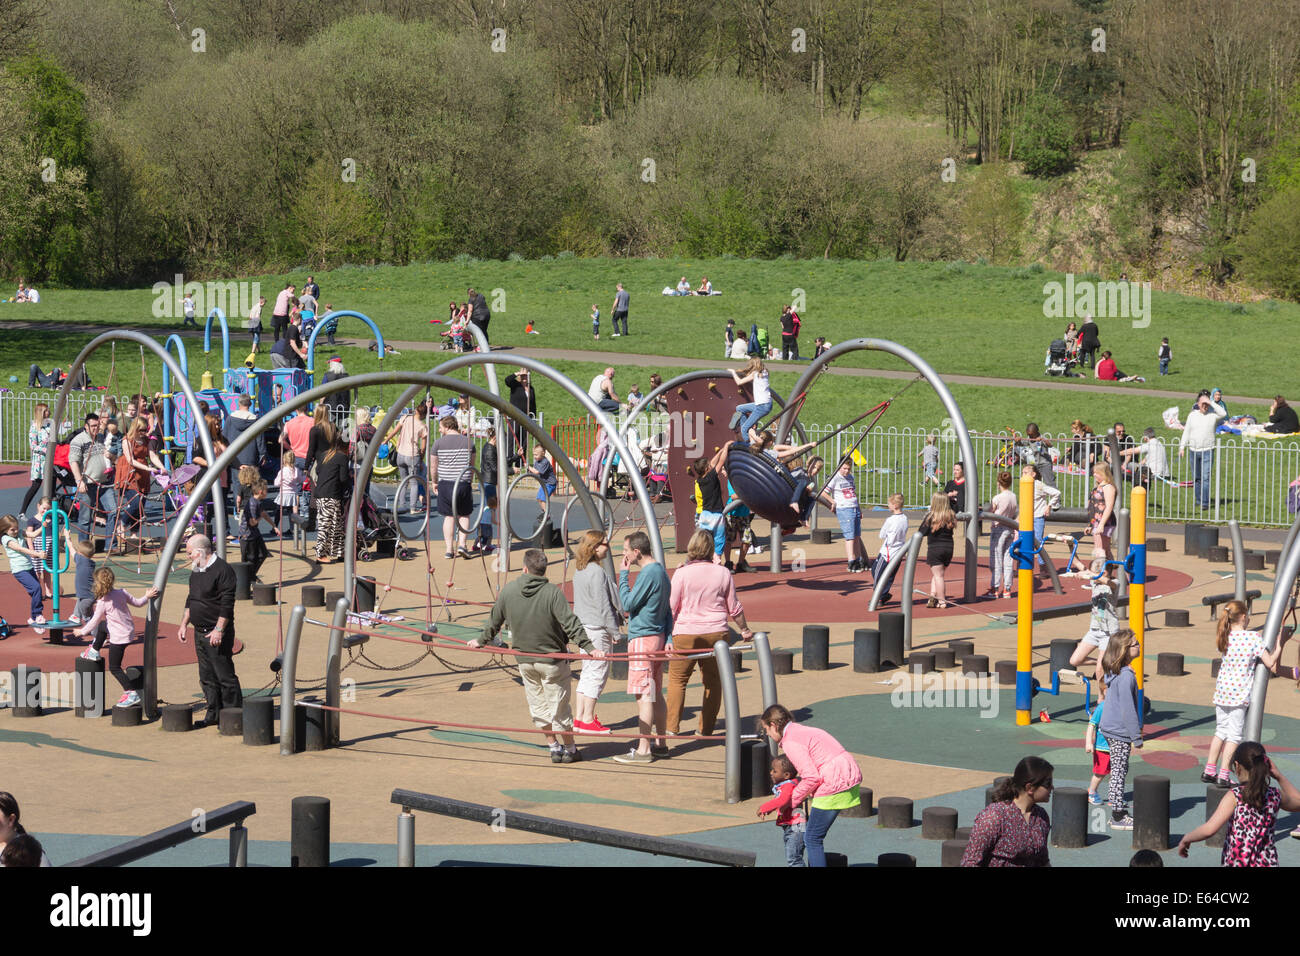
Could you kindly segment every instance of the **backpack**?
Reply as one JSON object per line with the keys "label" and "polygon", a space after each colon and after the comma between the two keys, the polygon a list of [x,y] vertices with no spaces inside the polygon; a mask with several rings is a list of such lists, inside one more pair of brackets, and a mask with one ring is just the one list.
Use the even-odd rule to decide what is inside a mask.
{"label": "backpack", "polygon": [[0,641],[13,635],[13,629],[3,617],[0,617]]}
{"label": "backpack", "polygon": [[801,321],[797,313],[791,311],[793,335],[798,336],[801,326]]}

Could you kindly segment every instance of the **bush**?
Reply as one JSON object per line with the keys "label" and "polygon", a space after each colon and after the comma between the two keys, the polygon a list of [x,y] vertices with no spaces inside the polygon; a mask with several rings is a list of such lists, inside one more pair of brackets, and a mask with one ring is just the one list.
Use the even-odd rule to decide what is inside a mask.
{"label": "bush", "polygon": [[1038,177],[1056,176],[1073,169],[1074,162],[1072,125],[1064,106],[1055,97],[1045,94],[1038,94],[1030,99],[1020,123],[1015,131],[1014,158],[1021,160],[1026,174]]}

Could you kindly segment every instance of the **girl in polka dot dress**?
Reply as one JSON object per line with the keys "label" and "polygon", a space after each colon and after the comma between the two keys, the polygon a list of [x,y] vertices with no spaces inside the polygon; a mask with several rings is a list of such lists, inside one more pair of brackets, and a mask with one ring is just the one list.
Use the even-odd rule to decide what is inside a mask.
{"label": "girl in polka dot dress", "polygon": [[[1231,767],[1241,782],[1225,794],[1211,819],[1181,839],[1178,849],[1179,855],[1186,858],[1191,844],[1208,838],[1230,823],[1222,851],[1221,864],[1226,867],[1278,867],[1279,861],[1273,834],[1279,809],[1295,812],[1300,809],[1300,791],[1278,772],[1259,743],[1249,740],[1236,748]],[[1270,786],[1270,778],[1276,779],[1278,786]]]}
{"label": "girl in polka dot dress", "polygon": [[1258,659],[1272,672],[1281,654],[1282,642],[1272,651],[1265,650],[1262,635],[1259,631],[1247,630],[1249,612],[1242,602],[1232,601],[1227,603],[1218,621],[1217,634],[1217,647],[1222,659],[1213,699],[1216,715],[1216,732],[1210,747],[1206,768],[1201,778],[1204,783],[1215,783],[1224,788],[1230,786],[1229,771],[1237,745],[1241,742],[1245,717],[1253,687],[1254,663]]}

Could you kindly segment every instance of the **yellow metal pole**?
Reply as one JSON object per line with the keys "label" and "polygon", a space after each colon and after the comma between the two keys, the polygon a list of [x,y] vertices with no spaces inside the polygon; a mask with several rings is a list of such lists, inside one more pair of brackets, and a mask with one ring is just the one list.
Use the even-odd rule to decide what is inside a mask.
{"label": "yellow metal pole", "polygon": [[1129,595],[1130,599],[1129,610],[1130,624],[1139,645],[1139,654],[1133,663],[1139,695],[1139,713],[1143,712],[1144,687],[1146,543],[1147,491],[1144,487],[1134,487],[1130,502],[1131,524],[1131,539],[1128,571],[1130,579]]}
{"label": "yellow metal pole", "polygon": [[1022,475],[1019,490],[1019,529],[1017,547],[1018,571],[1017,618],[1018,640],[1017,646],[1016,723],[1022,726],[1031,724],[1032,692],[1033,592],[1034,585],[1033,568],[1034,534],[1034,495],[1035,481],[1033,477]]}

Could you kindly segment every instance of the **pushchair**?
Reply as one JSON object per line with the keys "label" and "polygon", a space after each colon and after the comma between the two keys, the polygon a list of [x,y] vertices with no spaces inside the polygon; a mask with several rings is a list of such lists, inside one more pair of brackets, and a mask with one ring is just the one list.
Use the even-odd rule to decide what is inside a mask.
{"label": "pushchair", "polygon": [[1045,374],[1055,377],[1083,377],[1081,373],[1072,371],[1078,363],[1077,357],[1071,355],[1070,350],[1063,339],[1055,339],[1049,345],[1045,359]]}
{"label": "pushchair", "polygon": [[397,552],[408,550],[398,548],[398,531],[391,516],[383,512],[368,495],[362,497],[359,513],[359,524],[356,537],[357,558],[362,561],[370,561],[378,557],[402,556]]}

